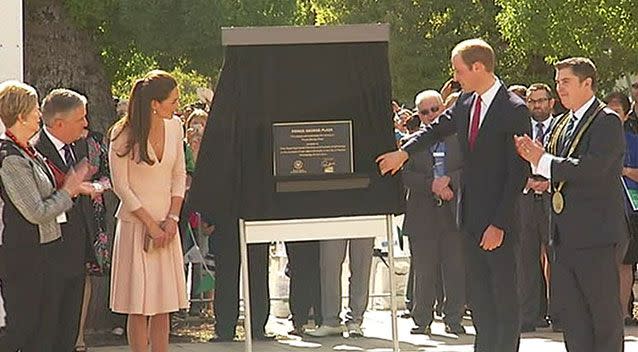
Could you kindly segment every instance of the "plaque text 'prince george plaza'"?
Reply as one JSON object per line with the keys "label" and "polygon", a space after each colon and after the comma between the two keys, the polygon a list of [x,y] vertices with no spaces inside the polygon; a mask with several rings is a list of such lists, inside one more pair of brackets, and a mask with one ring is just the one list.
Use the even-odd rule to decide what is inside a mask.
{"label": "plaque text 'prince george plaza'", "polygon": [[319,121],[315,122],[273,123],[273,171],[275,176],[316,175],[329,174],[344,174],[353,172],[352,129],[352,121]]}

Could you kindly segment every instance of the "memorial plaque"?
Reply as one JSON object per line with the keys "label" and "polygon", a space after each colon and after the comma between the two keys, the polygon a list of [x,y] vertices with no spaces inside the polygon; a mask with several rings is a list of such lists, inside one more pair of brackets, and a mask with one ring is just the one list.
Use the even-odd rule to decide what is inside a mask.
{"label": "memorial plaque", "polygon": [[318,121],[314,122],[273,123],[273,172],[275,176],[312,176],[330,174],[344,174],[353,173],[352,126],[352,121]]}

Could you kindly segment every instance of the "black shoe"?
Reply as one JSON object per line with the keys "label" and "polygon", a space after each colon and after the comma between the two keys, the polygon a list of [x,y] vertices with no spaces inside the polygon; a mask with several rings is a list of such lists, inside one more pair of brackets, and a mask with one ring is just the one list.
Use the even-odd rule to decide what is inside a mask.
{"label": "black shoe", "polygon": [[418,326],[418,325],[413,328],[410,331],[411,334],[417,334],[430,335],[431,333],[431,328],[428,326],[422,327],[424,326]]}
{"label": "black shoe", "polygon": [[412,318],[410,311],[406,311],[404,312],[399,314],[399,318],[409,319]]}
{"label": "black shoe", "polygon": [[521,333],[525,333],[534,332],[536,331],[536,327],[534,325],[530,324],[525,324],[521,326]]}
{"label": "black shoe", "polygon": [[215,343],[230,342],[234,342],[234,335],[233,337],[223,336],[217,336],[217,335],[212,338],[208,340],[208,342]]}
{"label": "black shoe", "polygon": [[445,324],[445,332],[451,334],[461,335],[466,334],[466,332],[463,326],[459,323],[453,323],[451,324]]}

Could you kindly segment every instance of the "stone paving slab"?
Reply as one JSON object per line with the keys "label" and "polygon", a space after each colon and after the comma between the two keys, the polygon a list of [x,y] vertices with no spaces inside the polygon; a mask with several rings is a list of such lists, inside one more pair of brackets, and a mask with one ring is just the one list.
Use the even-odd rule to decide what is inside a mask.
{"label": "stone paving slab", "polygon": [[[340,337],[313,338],[309,337],[302,340],[281,340],[277,342],[254,342],[252,351],[259,352],[305,352],[363,351],[368,352],[392,352],[391,326],[388,312],[371,311],[366,313],[363,329],[365,334],[364,338],[353,339]],[[401,351],[446,352],[471,352],[475,330],[467,319],[463,323],[470,334],[459,337],[445,333],[442,321],[435,321],[432,326],[432,336],[418,335],[412,335],[408,332],[413,325],[410,319],[399,319],[399,335],[401,343]],[[549,329],[540,329],[536,332],[523,334],[519,352],[564,352],[565,348],[562,339],[562,334],[553,332]],[[174,352],[244,352],[244,345],[241,341],[230,343],[219,343],[171,344],[169,351]],[[627,327],[625,331],[625,352],[638,351],[638,327]],[[281,319],[271,319],[267,330],[282,334],[290,328],[288,321]],[[90,352],[110,352],[129,351],[128,346],[112,347],[90,348]]]}

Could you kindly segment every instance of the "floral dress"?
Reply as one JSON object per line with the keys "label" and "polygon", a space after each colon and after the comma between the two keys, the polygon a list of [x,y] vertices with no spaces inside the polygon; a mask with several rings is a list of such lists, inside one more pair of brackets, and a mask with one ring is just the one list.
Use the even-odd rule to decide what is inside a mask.
{"label": "floral dress", "polygon": [[[111,266],[111,249],[109,237],[106,231],[106,220],[105,222],[106,209],[103,196],[100,195],[92,199],[93,213],[92,226],[90,226],[92,233],[92,245],[97,263],[87,264],[87,271],[89,275],[101,276],[109,273]],[[88,150],[88,161],[90,165],[94,166],[97,170],[92,180],[93,183],[98,183],[106,190],[112,189],[110,178],[110,174],[108,162],[108,149],[104,142],[103,136],[99,133],[91,131],[86,139]]]}

